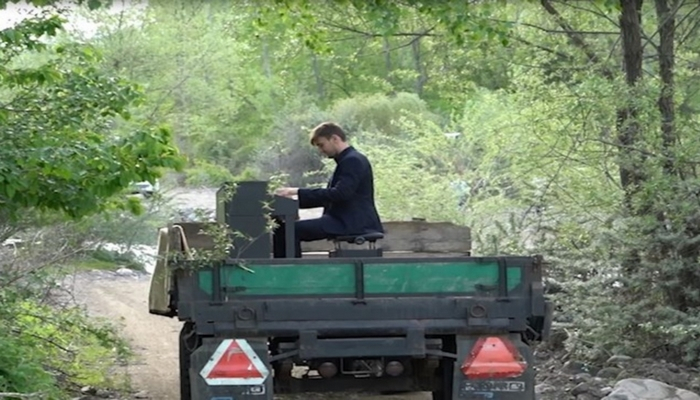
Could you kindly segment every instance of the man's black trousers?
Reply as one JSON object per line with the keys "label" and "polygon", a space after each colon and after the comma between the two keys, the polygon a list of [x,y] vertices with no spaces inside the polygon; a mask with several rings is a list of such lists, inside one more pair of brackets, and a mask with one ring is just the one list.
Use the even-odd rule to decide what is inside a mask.
{"label": "man's black trousers", "polygon": [[[315,219],[301,220],[295,221],[295,251],[294,258],[302,258],[301,242],[315,241],[329,238],[331,236],[323,229],[324,221],[320,218]],[[286,236],[283,222],[275,230],[273,237],[273,250],[275,258],[284,258],[286,254],[285,249]]]}

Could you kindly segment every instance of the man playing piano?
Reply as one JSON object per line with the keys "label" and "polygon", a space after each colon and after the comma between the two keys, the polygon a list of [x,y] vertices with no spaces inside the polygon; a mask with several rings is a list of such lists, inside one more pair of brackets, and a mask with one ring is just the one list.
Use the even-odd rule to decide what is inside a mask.
{"label": "man playing piano", "polygon": [[366,234],[372,232],[384,232],[374,201],[373,171],[370,163],[366,156],[347,143],[346,134],[339,125],[329,122],[325,122],[312,129],[310,141],[312,145],[317,147],[322,154],[335,160],[336,167],[327,188],[300,188],[284,187],[276,190],[275,195],[291,198],[297,195],[300,209],[321,207],[325,210],[320,218],[296,221],[295,226],[296,245],[294,257],[301,258],[300,242],[328,239],[338,236]]}

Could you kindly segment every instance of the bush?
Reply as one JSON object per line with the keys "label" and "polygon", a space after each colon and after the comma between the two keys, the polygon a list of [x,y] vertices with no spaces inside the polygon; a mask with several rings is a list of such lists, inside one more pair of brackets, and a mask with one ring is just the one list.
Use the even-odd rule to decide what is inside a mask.
{"label": "bush", "polygon": [[316,150],[309,144],[309,132],[316,125],[329,119],[328,114],[315,107],[302,102],[298,106],[292,105],[278,115],[270,131],[268,145],[257,152],[254,164],[260,178],[266,180],[276,176],[284,175],[286,179],[285,185],[298,186],[304,186],[316,184],[326,180],[322,173],[323,163]]}
{"label": "bush", "polygon": [[144,271],[145,267],[133,251],[121,251],[114,249],[110,250],[100,246],[98,248],[85,251],[80,259],[76,260],[71,260],[71,264],[77,261],[81,266],[91,269],[112,269],[120,267],[131,269],[137,271]]}
{"label": "bush", "polygon": [[88,217],[78,222],[66,224],[62,235],[68,237],[75,238],[74,245],[81,248],[92,249],[99,244],[106,243],[120,244],[128,250],[135,245],[156,245],[157,230],[168,220],[169,210],[162,195],[157,192],[154,196],[145,201],[146,207],[142,214],[136,215],[115,210]]}
{"label": "bush", "polygon": [[186,177],[185,182],[187,186],[200,187],[219,187],[224,183],[233,179],[232,173],[224,167],[205,161],[198,160],[195,164],[195,166],[186,170]]}
{"label": "bush", "polygon": [[335,103],[330,110],[331,118],[344,127],[350,135],[367,130],[391,136],[398,136],[404,133],[403,126],[399,121],[403,119],[415,123],[428,122],[439,123],[439,118],[428,110],[427,104],[416,95],[409,93],[399,93],[393,97],[379,94],[358,96],[341,100]]}
{"label": "bush", "polygon": [[268,179],[273,176],[286,175],[288,185],[303,186],[323,184],[327,181],[328,171],[323,160],[309,142],[309,133],[312,128],[322,122],[331,121],[338,123],[347,132],[351,141],[363,132],[370,131],[379,138],[386,136],[408,141],[413,137],[411,127],[431,125],[435,128],[438,118],[427,109],[426,103],[413,94],[400,93],[395,96],[389,97],[383,95],[359,96],[338,101],[328,111],[324,111],[302,99],[281,111],[277,117],[269,134],[270,144],[255,155],[255,167],[262,179]]}
{"label": "bush", "polygon": [[117,383],[112,380],[112,370],[116,361],[128,356],[127,346],[117,335],[112,327],[92,321],[84,310],[65,300],[59,283],[65,273],[58,266],[78,254],[74,239],[66,234],[66,225],[58,225],[52,228],[37,230],[26,237],[40,237],[38,241],[27,241],[18,249],[2,248],[0,256],[0,346],[4,347],[0,355],[0,391],[20,393],[43,393],[45,398],[56,399],[71,398],[67,394],[83,386],[114,387]]}
{"label": "bush", "polygon": [[20,393],[43,393],[52,399],[71,398],[65,394],[83,386],[112,387],[117,383],[109,379],[114,360],[128,356],[127,347],[111,328],[92,322],[82,310],[75,307],[59,309],[39,302],[26,294],[3,290],[0,301],[0,345],[4,349],[0,354],[0,384],[0,391]]}
{"label": "bush", "polygon": [[452,140],[446,137],[440,127],[429,121],[414,121],[402,117],[393,123],[403,133],[401,138],[389,137],[378,131],[359,132],[355,143],[358,149],[367,155],[373,166],[377,207],[382,220],[409,220],[413,218],[423,218],[429,221],[448,221],[458,223],[462,222],[459,207],[459,192],[453,185],[460,178],[450,160],[450,148],[453,144]]}

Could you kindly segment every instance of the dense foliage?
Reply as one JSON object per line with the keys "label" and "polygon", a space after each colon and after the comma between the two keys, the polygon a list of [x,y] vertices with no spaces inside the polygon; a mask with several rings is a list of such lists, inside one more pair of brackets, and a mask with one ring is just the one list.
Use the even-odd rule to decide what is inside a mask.
{"label": "dense foliage", "polygon": [[[477,253],[546,254],[552,279],[563,283],[560,317],[574,323],[582,340],[571,343],[592,358],[608,352],[657,353],[694,363],[700,300],[700,277],[697,273],[699,228],[696,167],[699,87],[696,78],[700,49],[697,7],[685,1],[596,1],[575,3],[545,0],[539,2],[426,5],[418,2],[251,2],[151,2],[146,12],[113,17],[96,38],[109,61],[104,68],[124,73],[148,86],[150,113],[172,122],[180,148],[191,157],[190,182],[206,183],[205,170],[212,171],[210,184],[225,179],[220,167],[235,175],[251,169],[262,178],[287,172],[290,184],[310,184],[324,180],[313,172],[324,168],[307,145],[305,130],[323,119],[334,119],[348,128],[356,145],[369,154],[376,165],[380,211],[386,219],[420,217],[471,224]],[[106,21],[105,16],[93,14],[95,20]]]}
{"label": "dense foliage", "polygon": [[[0,31],[0,143],[0,322],[0,343],[5,350],[0,358],[0,398],[17,398],[17,393],[49,399],[71,398],[70,394],[87,385],[114,386],[114,362],[126,354],[125,346],[110,327],[87,318],[83,310],[66,301],[59,282],[65,274],[58,268],[81,252],[84,238],[76,224],[85,218],[121,210],[139,214],[144,208],[139,201],[123,195],[132,182],[155,181],[166,170],[179,170],[184,161],[172,141],[172,131],[157,122],[131,115],[145,99],[139,85],[103,70],[99,50],[87,44],[61,38],[65,21],[60,10],[47,10]],[[5,241],[11,237],[26,239],[19,245]],[[90,7],[95,8],[100,1],[88,1]],[[34,1],[42,6],[52,2]]]}
{"label": "dense foliage", "polygon": [[[97,211],[131,180],[153,178],[158,170],[180,165],[167,130],[154,128],[161,121],[172,127],[173,142],[188,158],[184,174],[173,175],[183,185],[216,185],[236,175],[267,177],[286,173],[289,185],[310,185],[325,181],[326,165],[308,144],[307,129],[329,118],[347,127],[354,144],[369,155],[375,165],[379,208],[384,219],[428,218],[471,225],[476,254],[543,254],[550,262],[548,279],[563,291],[556,294],[560,318],[574,324],[573,349],[594,359],[616,352],[651,355],[698,363],[700,326],[700,197],[699,161],[700,95],[700,8],[688,0],[488,2],[361,2],[152,0],[145,9],[83,10],[82,16],[100,25],[94,35],[77,32],[60,36],[62,46],[33,49],[23,38],[5,30],[1,42],[17,45],[16,70],[3,70],[3,97],[22,89],[35,112],[31,118],[5,112],[0,116],[14,131],[51,133],[13,136],[15,145],[2,148],[4,179],[14,183],[0,191],[12,209],[61,209],[76,217]],[[22,180],[12,170],[45,167],[46,175]],[[58,164],[44,152],[57,147],[72,163]],[[98,163],[78,149],[101,151]],[[21,80],[28,79],[43,90],[27,91]],[[139,83],[141,91],[121,80]],[[92,179],[105,173],[109,180]],[[16,194],[27,190],[27,199]]]}

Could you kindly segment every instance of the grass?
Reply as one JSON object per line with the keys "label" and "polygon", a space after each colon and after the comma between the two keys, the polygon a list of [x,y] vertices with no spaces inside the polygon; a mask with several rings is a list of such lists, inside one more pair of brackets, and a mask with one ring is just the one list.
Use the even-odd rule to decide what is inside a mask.
{"label": "grass", "polygon": [[80,257],[69,264],[77,270],[86,271],[94,270],[109,271],[117,269],[122,266],[115,262],[101,260],[90,257]]}
{"label": "grass", "polygon": [[102,249],[96,249],[84,253],[80,256],[73,259],[68,263],[75,271],[90,271],[94,270],[107,271],[114,271],[120,268],[126,268],[138,272],[145,272],[144,266],[140,263],[134,260],[131,255]]}

